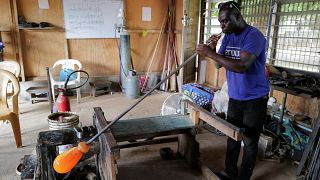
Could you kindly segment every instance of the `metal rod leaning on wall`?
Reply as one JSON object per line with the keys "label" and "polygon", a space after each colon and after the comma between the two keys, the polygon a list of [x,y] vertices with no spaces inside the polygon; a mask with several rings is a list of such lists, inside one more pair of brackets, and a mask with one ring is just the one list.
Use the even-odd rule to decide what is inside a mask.
{"label": "metal rod leaning on wall", "polygon": [[50,112],[53,113],[53,102],[54,94],[52,94],[51,80],[50,78],[49,67],[46,67],[47,74],[48,86],[48,95],[50,108]]}

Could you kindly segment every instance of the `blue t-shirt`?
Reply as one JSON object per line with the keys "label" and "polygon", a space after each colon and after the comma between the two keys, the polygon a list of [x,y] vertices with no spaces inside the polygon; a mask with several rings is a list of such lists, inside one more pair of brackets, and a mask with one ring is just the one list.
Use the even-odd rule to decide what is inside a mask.
{"label": "blue t-shirt", "polygon": [[225,35],[218,53],[226,56],[225,57],[231,58],[236,61],[240,61],[240,52],[244,51],[255,55],[256,59],[251,65],[244,73],[240,73],[234,72],[227,70],[226,74],[228,85],[228,93],[230,98],[238,100],[249,100],[259,98],[268,94],[269,90],[269,83],[266,76],[265,71],[265,66],[266,60],[265,51],[266,39],[260,31],[254,27],[248,25],[239,35],[233,34]]}

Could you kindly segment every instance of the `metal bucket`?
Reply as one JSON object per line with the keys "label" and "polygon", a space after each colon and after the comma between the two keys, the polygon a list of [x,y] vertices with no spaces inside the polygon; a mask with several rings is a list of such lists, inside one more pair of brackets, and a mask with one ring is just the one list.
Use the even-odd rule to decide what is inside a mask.
{"label": "metal bucket", "polygon": [[71,112],[60,112],[56,113],[53,113],[48,116],[48,121],[49,129],[52,130],[58,130],[63,129],[72,128],[78,125],[79,123],[79,115],[75,113]]}

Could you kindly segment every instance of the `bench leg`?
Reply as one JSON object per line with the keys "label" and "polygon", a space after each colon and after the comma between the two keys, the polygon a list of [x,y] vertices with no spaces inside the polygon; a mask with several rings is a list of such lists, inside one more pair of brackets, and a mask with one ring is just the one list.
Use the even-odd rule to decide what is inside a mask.
{"label": "bench leg", "polygon": [[33,97],[34,99],[34,94],[32,93],[30,93],[30,98],[31,104],[34,104]]}
{"label": "bench leg", "polygon": [[78,88],[76,89],[77,97],[77,103],[79,104],[81,100],[81,93],[80,88]]}
{"label": "bench leg", "polygon": [[190,133],[191,134],[182,134],[178,135],[178,152],[181,156],[182,157],[186,158],[186,159],[188,163],[191,167],[195,167],[197,166],[197,162],[199,155],[199,143],[195,140],[195,136]]}
{"label": "bench leg", "polygon": [[96,87],[91,87],[91,95],[94,97],[96,97]]}

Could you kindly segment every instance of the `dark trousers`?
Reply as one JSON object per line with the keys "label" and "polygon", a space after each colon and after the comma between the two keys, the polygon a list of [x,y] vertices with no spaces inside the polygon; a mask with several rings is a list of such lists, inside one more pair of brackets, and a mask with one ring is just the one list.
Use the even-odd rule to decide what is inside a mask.
{"label": "dark trousers", "polygon": [[227,121],[239,127],[246,128],[243,136],[244,148],[241,167],[239,175],[238,172],[237,163],[240,151],[241,145],[241,141],[236,141],[231,138],[227,138],[227,148],[225,164],[226,168],[226,173],[232,176],[238,177],[242,180],[249,180],[252,174],[255,165],[256,157],[258,149],[258,143],[260,135],[262,128],[263,122],[266,116],[267,104],[268,97],[264,95],[264,97],[256,99],[244,101],[240,101],[236,100],[230,98],[228,108]]}

